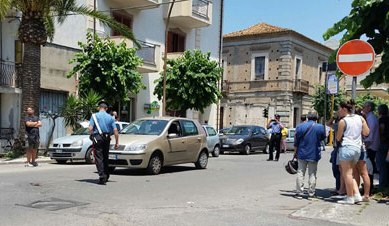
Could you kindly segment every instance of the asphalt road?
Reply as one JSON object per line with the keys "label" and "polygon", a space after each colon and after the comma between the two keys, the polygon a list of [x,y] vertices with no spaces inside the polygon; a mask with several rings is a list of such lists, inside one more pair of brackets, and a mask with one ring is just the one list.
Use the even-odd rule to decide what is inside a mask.
{"label": "asphalt road", "polygon": [[[54,163],[44,163],[35,168],[25,167],[21,165],[0,165],[0,225],[106,225],[134,225],[138,226],[165,225],[211,225],[220,226],[283,225],[323,225],[356,224],[364,225],[371,221],[364,221],[359,219],[365,218],[363,214],[370,204],[344,206],[320,199],[312,201],[294,199],[295,177],[286,173],[283,164],[293,155],[289,154],[281,155],[280,162],[266,162],[267,155],[257,154],[247,156],[235,155],[222,155],[218,158],[210,158],[208,168],[204,170],[196,170],[193,163],[165,168],[162,174],[155,176],[149,176],[139,170],[117,169],[106,186],[98,185],[96,171],[94,165],[76,164],[59,165]],[[328,160],[329,151],[325,151],[319,166],[317,192],[320,197],[329,197],[329,189],[333,187],[333,181]],[[384,218],[381,222],[387,222],[379,225],[387,225],[388,219]]]}

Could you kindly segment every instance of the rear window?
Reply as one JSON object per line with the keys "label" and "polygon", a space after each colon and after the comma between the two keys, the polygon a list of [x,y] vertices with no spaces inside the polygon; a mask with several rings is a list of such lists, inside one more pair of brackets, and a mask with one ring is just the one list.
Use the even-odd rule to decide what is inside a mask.
{"label": "rear window", "polygon": [[186,136],[197,135],[199,134],[196,126],[192,121],[184,121],[182,122],[183,126],[183,135]]}
{"label": "rear window", "polygon": [[216,131],[211,127],[206,127],[206,129],[208,133],[209,136],[213,136],[217,135]]}

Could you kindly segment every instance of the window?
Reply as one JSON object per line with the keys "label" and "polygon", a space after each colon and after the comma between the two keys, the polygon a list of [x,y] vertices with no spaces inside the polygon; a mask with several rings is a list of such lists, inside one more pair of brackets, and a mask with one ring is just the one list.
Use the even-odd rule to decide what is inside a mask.
{"label": "window", "polygon": [[302,61],[301,57],[296,57],[295,60],[295,78],[297,79],[301,79],[302,62]]}
{"label": "window", "polygon": [[209,136],[215,136],[217,134],[215,130],[211,127],[206,127],[207,131]]}
{"label": "window", "polygon": [[[114,20],[125,25],[126,26],[130,29],[132,29],[132,24],[133,20],[131,15],[128,14],[124,11],[120,10],[116,10],[112,12],[112,16]],[[114,30],[112,30],[112,36],[119,36],[122,35],[118,32]]]}
{"label": "window", "polygon": [[251,80],[265,80],[267,79],[268,63],[268,54],[264,53],[257,53],[252,55],[251,64]]}
{"label": "window", "polygon": [[184,121],[182,122],[183,126],[183,135],[185,136],[198,135],[198,131],[196,125],[191,121]]}
{"label": "window", "polygon": [[167,48],[166,46],[168,54],[169,53],[176,52],[184,52],[185,50],[185,35],[170,31],[168,33]]}

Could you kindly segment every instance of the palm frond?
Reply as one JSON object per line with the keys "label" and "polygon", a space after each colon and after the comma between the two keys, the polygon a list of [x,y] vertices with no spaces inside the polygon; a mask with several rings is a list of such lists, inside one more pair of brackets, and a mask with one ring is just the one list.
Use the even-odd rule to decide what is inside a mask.
{"label": "palm frond", "polygon": [[3,18],[4,19],[8,12],[11,8],[11,0],[0,0],[0,22]]}
{"label": "palm frond", "polygon": [[89,8],[87,6],[81,5],[83,6],[69,6],[68,10],[71,12],[93,17],[99,20],[104,24],[108,26],[112,29],[120,33],[127,38],[133,41],[135,45],[139,48],[142,46],[137,42],[131,30],[126,26],[116,21],[110,16],[106,14],[99,12]]}
{"label": "palm frond", "polygon": [[53,2],[53,7],[57,15],[57,20],[60,24],[64,22],[69,14],[75,7],[77,5],[75,0],[57,0]]}
{"label": "palm frond", "polygon": [[55,26],[53,17],[49,16],[50,15],[45,15],[44,19],[44,23],[46,30],[47,36],[50,40],[50,42],[52,42],[54,37],[55,31]]}

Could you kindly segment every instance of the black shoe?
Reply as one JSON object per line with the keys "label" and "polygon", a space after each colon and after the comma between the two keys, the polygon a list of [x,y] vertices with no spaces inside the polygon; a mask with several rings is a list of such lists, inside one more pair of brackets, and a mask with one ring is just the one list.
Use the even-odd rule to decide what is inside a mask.
{"label": "black shoe", "polygon": [[103,185],[105,185],[107,181],[105,177],[101,177],[100,179],[99,177],[99,181],[98,184]]}
{"label": "black shoe", "polygon": [[273,161],[273,159],[268,159],[265,161]]}
{"label": "black shoe", "polygon": [[279,159],[275,159],[274,161],[279,161]]}

